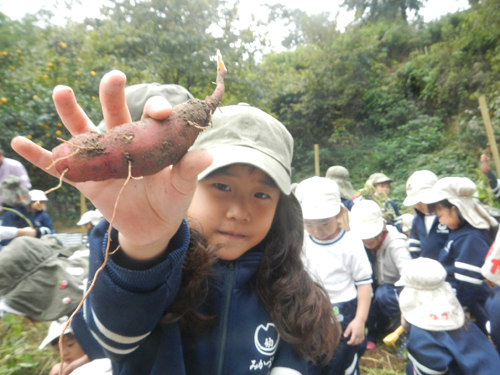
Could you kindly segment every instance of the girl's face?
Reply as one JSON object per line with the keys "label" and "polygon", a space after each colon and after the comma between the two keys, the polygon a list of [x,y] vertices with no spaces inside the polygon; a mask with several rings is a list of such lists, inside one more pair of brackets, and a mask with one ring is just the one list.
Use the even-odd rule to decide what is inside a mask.
{"label": "girl's face", "polygon": [[460,223],[455,207],[448,208],[438,203],[437,203],[434,210],[435,214],[439,217],[439,222],[445,225],[450,229],[457,229]]}
{"label": "girl's face", "polygon": [[46,202],[44,201],[36,201],[31,203],[31,209],[35,211],[40,211],[44,210],[46,206]]}
{"label": "girl's face", "polygon": [[383,232],[380,233],[380,234],[373,238],[362,240],[364,245],[367,249],[372,250],[376,249],[380,244],[382,242]]}
{"label": "girl's face", "polygon": [[336,216],[329,218],[325,219],[313,220],[304,220],[304,227],[307,232],[314,238],[321,241],[325,241],[334,239],[340,232],[340,227]]}
{"label": "girl's face", "polygon": [[238,258],[263,240],[270,229],[281,193],[272,180],[261,170],[252,166],[244,164],[234,164],[218,173],[210,175],[199,182],[191,204],[188,210],[188,217],[200,225],[200,229],[207,239],[210,245],[217,245],[221,246],[217,253],[220,259],[233,260]]}
{"label": "girl's face", "polygon": [[390,183],[386,182],[382,183],[380,183],[375,185],[375,190],[378,192],[382,192],[386,194],[388,196],[391,190],[390,185]]}
{"label": "girl's face", "polygon": [[[68,364],[85,355],[85,354],[81,347],[78,343],[75,338],[71,336],[65,335],[63,338],[63,361]],[[53,347],[59,352],[58,340]]]}

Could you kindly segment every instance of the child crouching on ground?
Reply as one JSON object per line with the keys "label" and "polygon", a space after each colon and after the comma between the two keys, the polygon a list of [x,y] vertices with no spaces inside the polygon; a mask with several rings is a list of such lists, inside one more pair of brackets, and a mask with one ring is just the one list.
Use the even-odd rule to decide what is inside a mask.
{"label": "child crouching on ground", "polygon": [[312,276],[325,287],[329,295],[333,310],[342,327],[343,335],[341,342],[333,359],[327,366],[321,367],[311,366],[309,374],[341,374],[350,375],[359,373],[359,358],[364,352],[366,344],[364,332],[370,306],[372,289],[372,269],[361,240],[348,229],[349,213],[341,202],[340,191],[335,181],[325,178],[313,177],[303,181],[298,185],[295,193],[301,205],[304,219],[305,234],[303,258],[307,269]]}
{"label": "child crouching on ground", "polygon": [[[89,358],[85,354],[81,347],[75,338],[72,331],[71,327],[68,327],[64,333],[62,340],[62,355],[61,362],[55,364],[50,371],[49,375],[69,374],[76,375],[102,375],[107,374],[111,375],[111,364],[109,359],[100,359],[89,362]],[[61,354],[59,346],[59,339],[69,317],[65,316],[52,322],[49,327],[47,335],[39,346],[40,350],[49,345],[59,354]],[[61,364],[63,368],[61,371]]]}
{"label": "child crouching on ground", "polygon": [[409,338],[407,348],[409,362],[406,369],[406,375],[434,375],[438,374],[459,375],[469,375],[473,374],[490,375],[498,374],[500,367],[500,357],[486,336],[481,332],[477,326],[466,319],[464,312],[450,284],[445,281],[446,271],[440,263],[432,259],[426,258],[418,258],[408,263],[403,270],[402,278],[397,284],[404,287],[399,296],[399,301],[402,314],[402,326],[409,331]]}
{"label": "child crouching on ground", "polygon": [[400,278],[401,272],[404,266],[411,258],[407,243],[407,237],[391,225],[386,225],[381,209],[377,203],[371,200],[361,200],[354,205],[351,211],[351,227],[354,233],[362,240],[374,271],[374,295],[367,323],[368,333],[367,349],[374,349],[377,337],[391,332],[399,326],[400,318],[400,313],[398,299],[398,288],[394,285]]}
{"label": "child crouching on ground", "polygon": [[[112,212],[124,180],[75,183],[109,221],[114,216],[110,250],[118,249],[108,260],[85,304],[85,322],[112,360],[114,372],[124,374],[228,374],[307,374],[307,359],[331,358],[339,338],[339,330],[326,293],[307,273],[301,259],[304,232],[300,204],[290,192],[290,181],[293,140],[286,128],[276,119],[260,110],[246,105],[233,105],[214,111],[212,118],[212,126],[201,132],[191,150],[178,162],[154,175],[132,180],[124,189],[115,217]],[[107,130],[131,120],[124,102],[124,74],[114,71],[103,78],[100,90]],[[63,121],[74,134],[95,129],[88,121],[78,121],[84,116],[71,89],[58,87],[54,92],[54,99]],[[103,263],[108,239],[109,222],[101,221],[91,233],[89,281]],[[14,148],[43,169],[51,163],[51,155],[27,140],[17,137],[13,142]],[[166,118],[170,113],[167,103],[155,99],[148,102],[144,111],[158,119]]]}

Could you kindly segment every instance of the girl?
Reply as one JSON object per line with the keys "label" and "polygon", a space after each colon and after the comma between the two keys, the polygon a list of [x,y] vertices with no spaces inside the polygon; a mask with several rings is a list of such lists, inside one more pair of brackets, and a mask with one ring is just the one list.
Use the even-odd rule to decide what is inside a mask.
{"label": "girl", "polygon": [[[303,228],[300,206],[289,190],[293,139],[281,123],[258,109],[243,105],[225,107],[213,114],[213,127],[201,133],[193,147],[178,163],[152,176],[130,180],[118,203],[111,233],[111,251],[119,247],[99,276],[84,306],[85,322],[113,362],[114,372],[122,374],[307,374],[307,359],[330,358],[339,339],[339,331],[326,294],[307,274],[300,259],[303,239]],[[101,80],[100,95],[107,128],[131,121],[124,100],[125,75],[114,70]],[[54,91],[54,100],[61,119],[73,134],[94,130],[68,87],[57,87]],[[109,220],[113,214],[114,203],[123,184],[123,179],[75,184]],[[104,220],[93,231],[90,240],[91,255],[89,281],[103,260],[108,236],[108,223]],[[51,164],[51,154],[23,138],[15,138],[12,143],[16,151],[42,168]],[[146,105],[145,114],[158,119],[166,118],[171,112],[163,98],[153,97]]]}
{"label": "girl", "polygon": [[456,289],[457,297],[464,308],[482,331],[486,333],[487,314],[484,305],[491,293],[484,281],[480,271],[493,239],[489,233],[498,229],[498,224],[472,197],[476,189],[476,185],[470,179],[462,177],[446,177],[437,181],[427,196],[422,199],[423,203],[428,204],[429,210],[437,215],[440,222],[448,227],[450,232],[444,251],[441,251],[438,260],[443,265],[447,272],[446,280]]}
{"label": "girl", "polygon": [[324,285],[329,295],[333,310],[342,327],[343,335],[338,349],[332,361],[322,368],[311,366],[310,374],[343,374],[348,375],[359,374],[359,358],[364,352],[366,344],[364,332],[370,306],[372,290],[372,269],[360,238],[349,231],[348,218],[348,211],[341,202],[341,193],[336,182],[327,178],[313,177],[303,181],[297,186],[296,195],[301,204],[306,232],[303,257],[307,269],[311,275]]}

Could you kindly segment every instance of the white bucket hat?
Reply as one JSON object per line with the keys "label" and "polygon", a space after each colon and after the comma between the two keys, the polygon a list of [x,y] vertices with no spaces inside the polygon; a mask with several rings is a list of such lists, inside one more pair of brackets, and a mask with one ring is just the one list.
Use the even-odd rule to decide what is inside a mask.
{"label": "white bucket hat", "polygon": [[314,176],[316,177],[309,178],[299,183],[295,191],[295,194],[302,208],[303,216],[304,220],[317,220],[329,218],[336,216],[339,214],[343,206],[341,202],[339,188],[336,182],[327,178],[320,177]]}
{"label": "white bucket hat", "polygon": [[407,196],[403,203],[406,206],[413,206],[417,204],[422,201],[423,197],[429,192],[438,180],[437,176],[433,172],[426,170],[421,170],[415,172],[411,175],[407,181],[406,186],[406,192]]}
{"label": "white bucket hat", "polygon": [[91,210],[86,212],[85,212],[77,223],[80,226],[85,224],[90,223],[94,226],[95,226],[100,222],[103,217],[99,210]]}
{"label": "white bucket hat", "polygon": [[41,190],[31,190],[30,192],[29,190],[30,197],[32,202],[35,202],[40,201],[40,202],[44,201],[48,201],[48,199],[45,193]]}
{"label": "white bucket hat", "polygon": [[436,203],[444,200],[448,200],[452,204],[458,208],[464,218],[469,224],[478,229],[488,229],[497,226],[498,222],[491,216],[487,212],[472,196],[476,191],[476,186],[474,182],[468,178],[464,177],[445,177],[437,181],[434,186],[424,197],[422,202],[426,204]]}
{"label": "white bucket hat", "polygon": [[[68,316],[64,316],[52,322],[49,327],[47,336],[43,340],[38,349],[40,350],[42,349],[56,339],[60,337],[64,327],[68,320]],[[71,324],[65,329],[65,334],[72,333]]]}
{"label": "white bucket hat", "polygon": [[357,233],[359,237],[363,240],[371,239],[379,235],[383,231],[385,224],[381,209],[377,203],[371,200],[362,200],[355,203],[351,209],[350,218],[350,225],[352,230]]}
{"label": "white bucket hat", "polygon": [[404,287],[399,296],[399,303],[401,311],[405,319],[411,324],[423,329],[433,331],[445,331],[458,329],[463,326],[465,318],[463,309],[458,300],[450,284],[445,282],[446,274],[446,270],[438,261],[428,258],[421,257],[410,261],[404,266],[401,279],[395,285]]}

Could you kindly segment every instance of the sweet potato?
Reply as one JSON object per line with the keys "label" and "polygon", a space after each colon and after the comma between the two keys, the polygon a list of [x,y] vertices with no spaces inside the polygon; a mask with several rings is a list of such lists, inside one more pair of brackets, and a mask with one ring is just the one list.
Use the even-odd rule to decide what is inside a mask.
{"label": "sweet potato", "polygon": [[105,134],[91,132],[78,135],[53,149],[52,155],[57,171],[62,174],[66,170],[64,177],[72,182],[97,181],[124,178],[128,177],[130,161],[132,176],[137,177],[155,174],[168,166],[176,163],[187,151],[194,142],[200,131],[211,124],[211,116],[220,103],[224,90],[224,78],[227,72],[218,53],[218,67],[215,92],[210,96],[206,96],[205,100],[192,99],[174,107],[171,115],[163,121],[157,121],[150,118],[140,121],[117,126]]}

